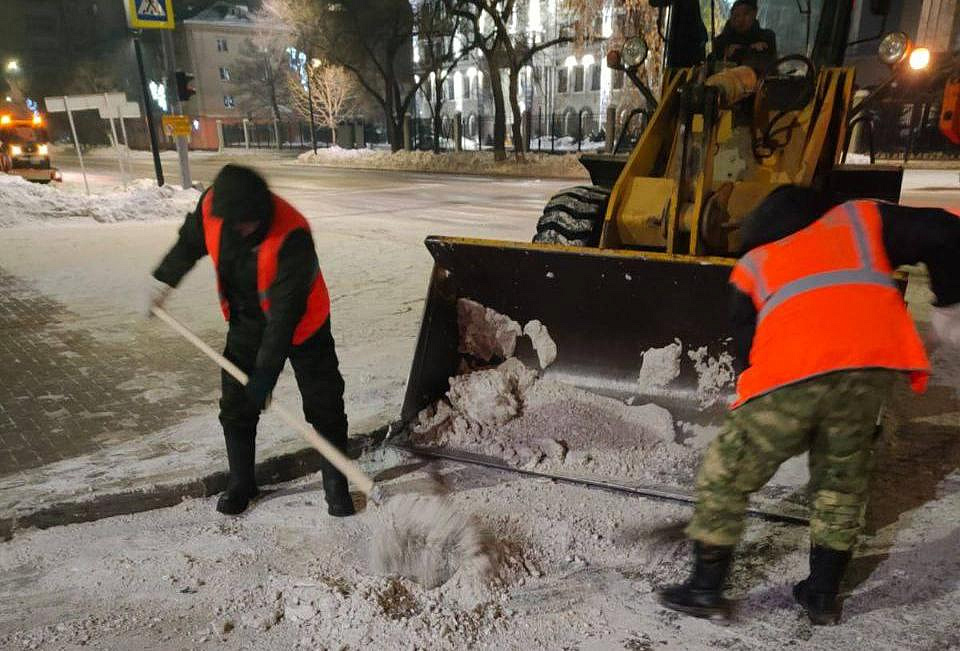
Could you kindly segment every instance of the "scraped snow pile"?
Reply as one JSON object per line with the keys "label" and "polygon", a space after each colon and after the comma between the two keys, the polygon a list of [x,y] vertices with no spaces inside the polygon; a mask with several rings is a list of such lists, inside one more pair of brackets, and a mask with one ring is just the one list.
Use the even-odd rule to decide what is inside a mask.
{"label": "scraped snow pile", "polygon": [[297,158],[299,164],[385,170],[534,177],[588,178],[587,172],[580,164],[576,155],[527,154],[522,162],[509,155],[506,161],[495,162],[493,152],[450,152],[437,154],[427,151],[405,151],[393,152],[369,149],[344,149],[335,146],[313,152],[308,150]]}
{"label": "scraped snow pile", "polygon": [[669,411],[654,404],[630,405],[556,382],[537,378],[537,372],[526,367],[517,358],[511,358],[496,367],[480,370],[451,378],[451,386],[445,398],[421,412],[412,430],[411,439],[417,445],[455,449],[500,459],[515,467],[542,472],[625,478],[649,481],[692,481],[699,458],[699,450],[676,442],[675,423]]}
{"label": "scraped snow pile", "polygon": [[118,189],[105,193],[88,196],[69,192],[57,186],[31,183],[17,176],[0,174],[0,227],[5,227],[66,219],[90,219],[105,223],[136,220],[182,219],[185,213],[194,209],[201,193],[194,189],[184,190],[178,187],[168,186],[158,187],[153,180],[139,179],[130,184],[126,190]]}
{"label": "scraped snow pile", "polygon": [[[703,436],[691,436],[686,425],[676,424],[669,410],[655,404],[632,405],[542,377],[540,370],[530,368],[514,356],[518,337],[529,336],[543,371],[557,358],[558,350],[545,325],[533,319],[523,327],[508,316],[467,299],[459,299],[457,306],[461,353],[467,357],[460,374],[451,378],[446,396],[421,412],[411,428],[411,442],[419,446],[448,448],[500,459],[518,468],[540,472],[660,482],[692,482],[701,451],[716,432],[700,432]],[[642,374],[663,385],[677,376],[682,345],[678,342],[645,354]]]}

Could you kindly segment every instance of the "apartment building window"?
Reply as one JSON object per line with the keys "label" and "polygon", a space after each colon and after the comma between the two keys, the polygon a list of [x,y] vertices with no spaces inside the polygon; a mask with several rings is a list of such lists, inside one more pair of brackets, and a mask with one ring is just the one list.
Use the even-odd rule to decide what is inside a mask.
{"label": "apartment building window", "polygon": [[229,81],[231,77],[230,78],[230,73],[228,68],[224,67],[219,68],[220,79],[223,81]]}
{"label": "apartment building window", "polygon": [[226,39],[220,39],[218,38],[216,42],[217,44],[217,52],[228,52],[228,47]]}
{"label": "apartment building window", "polygon": [[455,98],[454,81],[452,76],[448,76],[445,82],[446,94],[446,99],[450,100],[454,100]]}
{"label": "apartment building window", "polygon": [[235,101],[233,95],[223,95],[223,103],[225,108],[235,108]]}
{"label": "apartment building window", "polygon": [[565,66],[557,69],[557,93],[568,93],[568,70]]}
{"label": "apartment building window", "polygon": [[614,70],[612,73],[612,89],[619,90],[623,88],[625,75],[623,70]]}
{"label": "apartment building window", "polygon": [[590,72],[589,76],[590,80],[590,91],[599,91],[601,87],[601,66],[598,64],[594,64],[590,66]]}
{"label": "apartment building window", "polygon": [[582,92],[584,89],[584,67],[579,65],[574,67],[574,75],[573,92]]}
{"label": "apartment building window", "polygon": [[471,99],[471,87],[473,80],[467,77],[466,81],[463,85],[463,99]]}

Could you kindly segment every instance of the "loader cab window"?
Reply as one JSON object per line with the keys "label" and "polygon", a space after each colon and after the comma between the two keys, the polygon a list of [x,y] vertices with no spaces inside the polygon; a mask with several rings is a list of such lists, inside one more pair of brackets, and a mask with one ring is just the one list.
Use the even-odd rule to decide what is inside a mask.
{"label": "loader cab window", "polygon": [[[818,25],[825,0],[756,0],[756,17],[757,29],[768,30],[775,35],[777,57],[795,54],[811,56]],[[735,0],[700,0],[701,14],[709,30],[712,4],[714,20],[713,31],[719,39],[731,21]],[[722,61],[725,53],[714,51],[714,43],[710,43],[710,57]],[[737,13],[742,14],[745,8],[741,5],[753,3],[740,3]],[[730,24],[731,31],[734,24]]]}

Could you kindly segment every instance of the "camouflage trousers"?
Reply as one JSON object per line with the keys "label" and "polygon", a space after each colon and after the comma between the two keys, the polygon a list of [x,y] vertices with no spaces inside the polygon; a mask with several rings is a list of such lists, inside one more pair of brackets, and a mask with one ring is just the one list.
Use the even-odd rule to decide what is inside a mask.
{"label": "camouflage trousers", "polygon": [[853,547],[862,528],[872,463],[877,418],[898,374],[892,371],[872,370],[835,372],[781,388],[747,402],[729,413],[723,430],[708,448],[697,476],[697,503],[695,514],[686,531],[690,538],[712,545],[736,546],[743,530],[749,495],[763,487],[785,460],[809,451],[810,494],[812,498],[811,537],[813,544],[846,551]]}

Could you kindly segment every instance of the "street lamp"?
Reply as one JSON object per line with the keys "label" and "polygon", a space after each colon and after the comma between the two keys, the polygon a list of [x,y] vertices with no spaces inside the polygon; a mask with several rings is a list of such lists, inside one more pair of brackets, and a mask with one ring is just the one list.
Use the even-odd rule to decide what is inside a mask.
{"label": "street lamp", "polygon": [[20,71],[19,60],[13,59],[7,61],[5,68],[7,72],[16,73]]}

